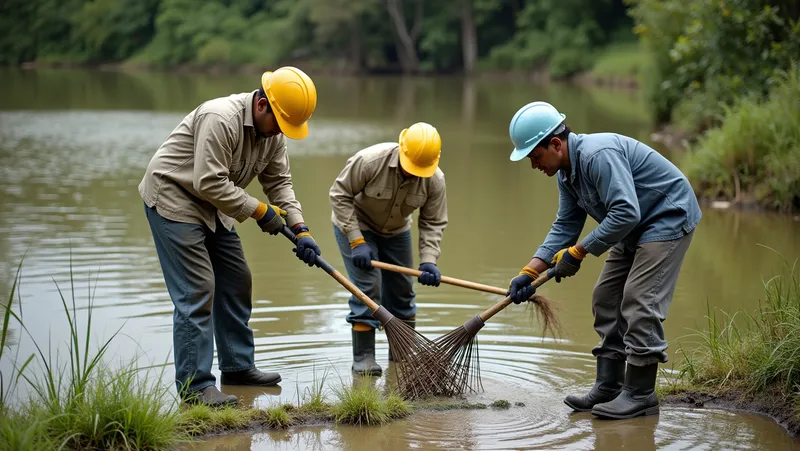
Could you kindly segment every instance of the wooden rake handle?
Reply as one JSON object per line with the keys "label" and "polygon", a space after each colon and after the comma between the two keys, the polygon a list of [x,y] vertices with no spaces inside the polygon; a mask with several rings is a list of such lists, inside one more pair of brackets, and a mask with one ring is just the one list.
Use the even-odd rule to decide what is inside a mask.
{"label": "wooden rake handle", "polygon": [[[511,297],[508,296],[503,299],[479,315],[481,319],[485,322],[501,311],[512,303]],[[555,270],[552,268],[540,275],[531,285],[538,287],[547,282],[550,278],[554,277]]]}
{"label": "wooden rake handle", "polygon": [[[348,279],[339,272],[320,256],[316,255],[315,265],[323,270],[330,275],[346,289],[366,305],[374,312],[378,310],[380,306],[372,300]],[[295,235],[288,226],[284,225],[280,232],[284,236],[289,239],[293,244],[297,240]]]}
{"label": "wooden rake handle", "polygon": [[[441,282],[448,284],[478,291],[506,296],[508,290],[497,287],[491,286],[469,281],[446,276],[441,276]],[[371,261],[372,266],[381,269],[412,276],[419,277],[422,271],[402,266],[395,265],[374,260]]]}

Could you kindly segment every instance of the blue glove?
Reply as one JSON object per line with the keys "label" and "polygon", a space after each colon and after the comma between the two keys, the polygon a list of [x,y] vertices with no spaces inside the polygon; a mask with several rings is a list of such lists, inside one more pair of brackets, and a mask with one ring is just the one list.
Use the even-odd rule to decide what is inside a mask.
{"label": "blue glove", "polygon": [[418,278],[419,282],[424,285],[439,287],[441,279],[441,274],[437,266],[433,263],[423,263],[419,266],[418,270],[422,272]]}
{"label": "blue glove", "polygon": [[[372,268],[371,261],[373,258],[373,254],[369,245],[362,239],[354,241],[355,246],[351,250],[351,257],[354,264],[357,268],[364,270],[368,270]],[[360,245],[355,243],[360,241]]]}
{"label": "blue glove", "polygon": [[535,294],[537,288],[531,285],[538,275],[532,268],[526,267],[511,281],[507,294],[516,305],[526,301]]}
{"label": "blue glove", "polygon": [[296,235],[295,249],[293,250],[298,258],[309,266],[313,266],[316,261],[317,256],[321,255],[321,250],[311,236],[308,227],[303,224],[298,226],[293,230]]}

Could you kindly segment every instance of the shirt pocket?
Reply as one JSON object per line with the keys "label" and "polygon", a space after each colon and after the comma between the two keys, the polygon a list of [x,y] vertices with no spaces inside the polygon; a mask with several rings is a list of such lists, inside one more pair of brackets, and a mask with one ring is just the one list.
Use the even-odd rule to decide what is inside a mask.
{"label": "shirt pocket", "polygon": [[232,182],[237,183],[241,179],[245,166],[245,162],[238,160],[233,160],[229,168],[229,178]]}
{"label": "shirt pocket", "polygon": [[364,200],[366,205],[370,211],[379,212],[389,212],[391,204],[392,191],[390,188],[376,185],[369,185],[364,188]]}
{"label": "shirt pocket", "polygon": [[405,217],[413,213],[413,211],[423,206],[427,200],[427,196],[418,194],[414,194],[408,193],[403,203],[401,209],[401,214]]}

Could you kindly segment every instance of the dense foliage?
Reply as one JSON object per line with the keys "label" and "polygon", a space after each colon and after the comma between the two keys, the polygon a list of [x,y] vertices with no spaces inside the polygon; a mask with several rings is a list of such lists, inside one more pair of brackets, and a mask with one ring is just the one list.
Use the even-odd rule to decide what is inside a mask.
{"label": "dense foliage", "polygon": [[593,51],[615,38],[634,40],[623,0],[594,0],[586,8],[584,0],[456,0],[452,1],[394,0],[29,0],[6,0],[0,24],[4,32],[0,39],[0,64],[17,64],[29,61],[92,63],[133,61],[162,67],[190,63],[213,65],[271,65],[300,58],[362,71],[444,72],[457,71],[471,72],[480,64],[490,67],[531,69],[551,61],[554,75],[567,75],[590,67],[593,61]]}
{"label": "dense foliage", "polygon": [[646,80],[645,87],[657,117],[663,122],[675,118],[683,128],[691,132],[701,131],[720,122],[723,109],[743,97],[763,98],[780,77],[781,71],[788,69],[800,53],[800,3],[796,0],[627,0],[632,5],[631,12],[637,23],[635,30],[641,37],[653,60],[652,70]]}

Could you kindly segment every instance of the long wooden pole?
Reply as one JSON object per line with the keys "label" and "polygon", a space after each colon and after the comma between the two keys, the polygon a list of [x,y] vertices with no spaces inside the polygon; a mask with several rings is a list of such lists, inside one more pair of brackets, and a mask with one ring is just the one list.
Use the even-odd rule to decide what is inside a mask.
{"label": "long wooden pole", "polygon": [[[464,280],[446,276],[441,276],[441,282],[451,285],[457,286],[478,291],[501,295],[506,295],[508,291],[501,288]],[[383,262],[372,260],[371,263],[373,267],[394,272],[417,277],[423,272],[418,270],[402,266],[395,265]]]}

